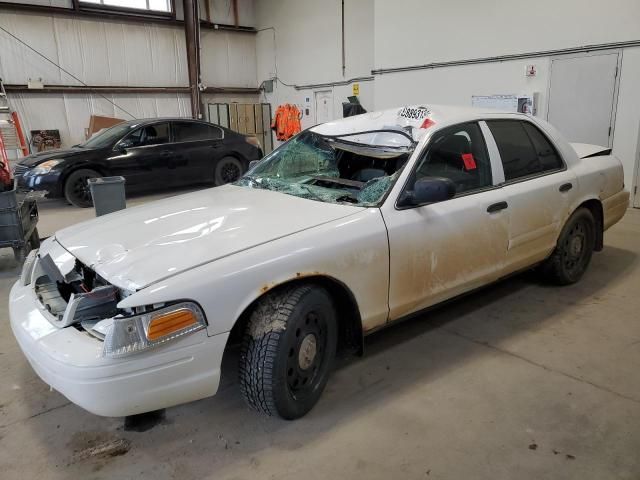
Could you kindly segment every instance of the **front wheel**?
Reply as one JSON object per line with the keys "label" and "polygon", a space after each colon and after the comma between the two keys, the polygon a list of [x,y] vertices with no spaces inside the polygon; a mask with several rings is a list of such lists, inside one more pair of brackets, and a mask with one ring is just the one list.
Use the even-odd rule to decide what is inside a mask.
{"label": "front wheel", "polygon": [[540,269],[544,277],[554,283],[561,285],[567,285],[575,283],[580,280],[589,265],[595,245],[596,235],[596,223],[591,212],[585,208],[580,208],[574,212],[565,225],[559,237],[556,248],[550,257],[542,264]]}
{"label": "front wheel", "polygon": [[227,156],[217,161],[214,173],[214,177],[215,185],[217,186],[233,182],[239,179],[244,172],[243,163],[235,157]]}
{"label": "front wheel", "polygon": [[93,206],[93,201],[88,183],[88,180],[92,178],[98,178],[102,175],[95,171],[90,169],[80,169],[71,173],[65,182],[64,187],[64,195],[68,203],[77,207],[86,208]]}
{"label": "front wheel", "polygon": [[303,416],[316,404],[324,389],[331,371],[336,350],[337,337],[336,314],[331,297],[325,289],[314,285],[299,285],[272,292],[259,300],[250,318],[241,349],[239,374],[242,394],[251,409],[270,415],[277,415],[285,419],[295,419]]}

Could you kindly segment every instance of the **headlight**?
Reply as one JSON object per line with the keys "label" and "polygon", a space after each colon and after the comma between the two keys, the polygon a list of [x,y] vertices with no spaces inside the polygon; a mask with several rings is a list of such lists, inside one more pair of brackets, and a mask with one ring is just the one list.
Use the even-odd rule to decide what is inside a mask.
{"label": "headlight", "polygon": [[59,164],[62,160],[58,160],[49,160],[42,163],[37,166],[31,170],[31,174],[33,175],[37,175],[49,173],[53,167]]}
{"label": "headlight", "polygon": [[[198,305],[188,302],[183,302],[151,312],[124,318],[115,318],[102,321],[113,323],[108,330],[104,341],[103,356],[110,357],[120,357],[143,351],[155,347],[182,336],[203,329],[207,324],[203,313]],[[102,322],[98,322],[94,329],[98,328]]]}

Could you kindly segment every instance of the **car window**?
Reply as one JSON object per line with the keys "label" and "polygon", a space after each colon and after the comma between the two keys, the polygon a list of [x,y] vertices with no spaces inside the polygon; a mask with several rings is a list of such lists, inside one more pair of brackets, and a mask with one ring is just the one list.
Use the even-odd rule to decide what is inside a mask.
{"label": "car window", "polygon": [[552,144],[538,128],[530,123],[526,122],[524,124],[525,130],[529,136],[537,153],[537,155],[541,165],[542,171],[549,171],[563,168],[564,165],[560,156]]}
{"label": "car window", "polygon": [[496,142],[501,158],[504,169],[505,179],[507,181],[562,168],[562,161],[553,146],[537,128],[528,122],[513,120],[496,120],[487,122]]}
{"label": "car window", "polygon": [[448,128],[436,133],[430,143],[426,152],[418,162],[415,174],[417,180],[426,177],[443,177],[452,180],[456,186],[456,192],[461,193],[489,186],[492,184],[492,179],[490,162],[483,136],[479,127],[476,123],[468,123]]}
{"label": "car window", "polygon": [[158,124],[148,125],[137,129],[120,142],[120,145],[124,147],[133,147],[155,145],[167,143],[169,140],[169,123],[160,123]]}
{"label": "car window", "polygon": [[177,142],[197,141],[206,140],[215,140],[223,138],[223,131],[218,127],[202,123],[194,122],[173,122],[174,136],[174,141]]}

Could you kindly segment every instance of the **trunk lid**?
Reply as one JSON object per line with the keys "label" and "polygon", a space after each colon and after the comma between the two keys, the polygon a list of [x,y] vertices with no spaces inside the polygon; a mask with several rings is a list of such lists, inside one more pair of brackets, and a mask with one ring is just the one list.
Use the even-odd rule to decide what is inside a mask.
{"label": "trunk lid", "polygon": [[590,157],[607,155],[611,154],[612,149],[608,147],[589,144],[577,143],[571,143],[571,145],[574,149],[580,158],[586,158]]}

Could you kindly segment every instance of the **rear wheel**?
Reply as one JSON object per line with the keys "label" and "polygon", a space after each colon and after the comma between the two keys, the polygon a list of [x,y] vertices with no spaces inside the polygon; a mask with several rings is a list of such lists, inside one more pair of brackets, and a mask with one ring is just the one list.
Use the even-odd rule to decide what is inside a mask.
{"label": "rear wheel", "polygon": [[551,282],[561,285],[572,284],[580,280],[589,265],[595,245],[596,233],[596,223],[591,212],[585,208],[579,208],[568,220],[559,237],[556,248],[552,254],[541,266],[541,272]]}
{"label": "rear wheel", "polygon": [[285,419],[295,419],[303,416],[316,404],[324,389],[331,371],[336,350],[337,338],[336,315],[331,297],[323,288],[312,285],[297,285],[271,293],[260,299],[251,316],[243,342],[239,367],[241,391],[250,408],[269,415],[277,415]]}
{"label": "rear wheel", "polygon": [[91,207],[93,205],[93,201],[88,183],[89,179],[102,177],[99,173],[90,169],[80,169],[71,173],[64,184],[64,195],[68,203],[81,208]]}
{"label": "rear wheel", "polygon": [[217,186],[233,182],[239,179],[244,172],[244,167],[242,162],[238,159],[231,156],[227,156],[217,161],[214,174],[215,184]]}

